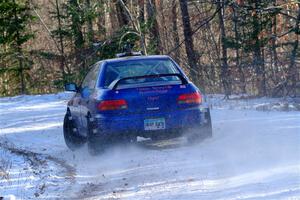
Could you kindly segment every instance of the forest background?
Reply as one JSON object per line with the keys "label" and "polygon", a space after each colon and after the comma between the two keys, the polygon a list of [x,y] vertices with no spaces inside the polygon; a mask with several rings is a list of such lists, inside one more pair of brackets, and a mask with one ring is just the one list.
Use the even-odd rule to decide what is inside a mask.
{"label": "forest background", "polygon": [[299,46],[300,24],[300,2],[295,0],[144,0],[0,0],[0,96],[11,96],[21,94],[35,94],[52,93],[62,91],[65,83],[70,82],[79,83],[91,65],[97,61],[114,57],[127,42],[135,45],[135,50],[142,50],[146,55],[157,54],[169,55],[177,61],[189,76],[191,80],[208,93],[224,93],[227,97],[231,94],[247,94],[253,96],[288,96],[292,97],[300,95],[300,50]]}

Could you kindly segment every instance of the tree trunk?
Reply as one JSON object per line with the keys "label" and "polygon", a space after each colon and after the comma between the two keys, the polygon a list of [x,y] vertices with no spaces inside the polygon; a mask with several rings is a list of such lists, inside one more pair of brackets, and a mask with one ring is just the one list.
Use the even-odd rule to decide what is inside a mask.
{"label": "tree trunk", "polygon": [[[246,93],[246,86],[245,77],[241,64],[240,60],[240,56],[239,47],[236,46],[235,49],[236,59],[235,57],[236,66],[238,69],[240,78],[240,82],[242,93]],[[233,11],[233,16],[234,30],[235,40],[237,44],[238,44],[240,37],[240,35],[238,29],[238,18],[235,6],[236,5],[235,3],[232,7]]]}
{"label": "tree trunk", "polygon": [[77,0],[69,0],[69,2],[70,6],[77,12],[72,12],[71,17],[71,28],[73,33],[75,50],[76,58],[76,64],[79,65],[79,69],[81,70],[85,70],[85,61],[82,55],[81,54],[81,50],[83,49],[84,45],[84,40],[82,30],[82,25],[80,19],[80,9]]}
{"label": "tree trunk", "polygon": [[[57,18],[58,24],[59,36],[60,52],[61,56],[60,63],[60,68],[62,75],[63,82],[67,81],[65,79],[65,68],[64,70],[65,62],[64,47],[63,40],[62,29],[61,18],[59,6],[58,0],[56,0],[56,6]],[[69,71],[68,73],[70,73]]]}
{"label": "tree trunk", "polygon": [[226,99],[227,97],[228,99],[231,92],[230,75],[228,69],[228,68],[227,47],[225,43],[226,37],[225,27],[224,22],[223,14],[224,6],[224,1],[222,4],[220,0],[218,0],[217,5],[219,21],[220,32],[221,34],[221,44],[222,50],[221,55],[222,53],[221,60],[221,77],[222,83],[224,90]]}
{"label": "tree trunk", "polygon": [[[177,24],[177,17],[178,19],[177,12],[177,5],[175,0],[173,0],[172,4],[172,8],[171,12],[172,16],[172,33],[174,42],[174,46],[176,47],[179,46],[180,39],[179,38]],[[175,52],[175,58],[174,58],[179,65],[180,65],[180,53],[179,49],[176,49]]]}
{"label": "tree trunk", "polygon": [[140,34],[140,48],[145,52],[143,53],[147,54],[147,51],[145,37],[145,11],[144,7],[145,3],[144,0],[138,0],[139,10],[139,17],[138,15]]}
{"label": "tree trunk", "polygon": [[291,80],[291,89],[294,90],[296,89],[297,75],[297,70],[295,67],[295,66],[297,55],[299,45],[299,41],[300,27],[299,29],[300,23],[300,3],[297,3],[298,7],[298,15],[297,17],[295,26],[294,31],[296,35],[296,40],[294,41],[293,48],[291,54],[290,64],[289,69],[289,75],[288,80]]}
{"label": "tree trunk", "polygon": [[[17,53],[17,57],[19,64],[18,72],[20,77],[20,94],[24,94],[26,93],[26,89],[24,73],[23,56],[21,45],[19,44],[20,38],[20,34],[18,29],[16,29],[16,45],[15,43]],[[15,22],[13,23],[17,24],[18,22],[18,18],[17,13],[16,6],[14,6],[14,18]],[[16,2],[17,1],[13,0],[13,3],[16,4]]]}
{"label": "tree trunk", "polygon": [[[146,8],[147,10],[147,21],[150,22],[151,26],[149,31],[150,33],[150,41],[148,42],[149,44],[152,43],[153,45],[153,52],[154,54],[158,54],[162,53],[161,40],[159,32],[159,29],[156,17],[156,6],[154,0],[147,0]],[[147,46],[149,46],[148,44]]]}
{"label": "tree trunk", "polygon": [[259,36],[261,32],[261,27],[258,10],[259,10],[259,5],[260,1],[256,1],[255,4],[253,16],[253,25],[252,23],[253,29],[253,37],[255,44],[253,50],[253,55],[254,55],[253,59],[253,63],[255,68],[256,74],[256,86],[258,91],[258,95],[261,96],[265,96],[266,94],[266,90],[264,76],[265,71],[263,69],[264,61],[262,57],[261,42],[259,38]]}
{"label": "tree trunk", "polygon": [[[272,36],[273,34],[271,42],[272,43],[271,45],[273,57],[274,69],[275,69],[274,71],[276,75],[278,72],[278,58],[276,46],[277,30],[276,31],[277,27],[277,18],[276,14],[273,18],[272,27]],[[273,5],[275,7],[277,6],[276,3],[277,0],[274,0]]]}
{"label": "tree trunk", "polygon": [[[180,4],[182,20],[183,24],[184,37],[186,52],[188,60],[188,64],[190,68],[189,67],[190,72],[190,76],[193,82],[194,81],[198,86],[199,84],[198,68],[197,61],[197,57],[194,49],[194,45],[192,35],[192,31],[191,27],[189,14],[188,9],[188,1],[186,0],[180,0]],[[204,85],[201,86],[204,87]]]}
{"label": "tree trunk", "polygon": [[[120,28],[129,24],[130,20],[128,15],[127,14],[125,9],[121,3],[120,0],[116,0],[115,4],[116,8],[116,13],[118,20],[119,24],[119,28]],[[124,4],[126,4],[126,0],[123,0]]]}
{"label": "tree trunk", "polygon": [[108,26],[107,25],[107,20],[106,18],[107,14],[108,6],[107,4],[109,3],[105,3],[104,0],[99,0],[99,2],[101,5],[102,10],[98,16],[97,17],[97,31],[98,31],[97,35],[100,36],[99,39],[100,40],[104,40],[106,38],[106,34]]}
{"label": "tree trunk", "polygon": [[[94,40],[94,36],[93,23],[93,18],[89,15],[87,19],[87,26],[88,32],[87,34],[89,43],[92,44],[93,44]],[[90,0],[85,0],[86,7],[88,10],[88,12],[91,12],[91,5]]]}
{"label": "tree trunk", "polygon": [[107,27],[107,31],[108,36],[112,36],[116,31],[120,29],[121,26],[119,20],[116,9],[116,2],[119,0],[113,0],[111,1],[106,1],[106,5],[108,14],[105,19],[105,27]]}

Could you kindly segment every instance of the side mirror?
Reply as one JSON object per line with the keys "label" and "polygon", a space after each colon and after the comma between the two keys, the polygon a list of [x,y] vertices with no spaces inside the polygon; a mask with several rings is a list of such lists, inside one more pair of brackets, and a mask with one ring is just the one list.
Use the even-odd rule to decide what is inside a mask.
{"label": "side mirror", "polygon": [[74,83],[69,83],[65,84],[65,91],[77,92],[78,88],[77,90],[77,85]]}

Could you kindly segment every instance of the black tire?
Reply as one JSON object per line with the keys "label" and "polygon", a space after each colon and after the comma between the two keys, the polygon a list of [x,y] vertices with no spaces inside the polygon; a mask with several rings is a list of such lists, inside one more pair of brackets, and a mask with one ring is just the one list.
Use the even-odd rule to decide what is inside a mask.
{"label": "black tire", "polygon": [[151,140],[154,142],[164,140],[166,137],[159,135],[153,135],[152,137],[151,135]]}
{"label": "black tire", "polygon": [[137,136],[133,135],[126,135],[128,134],[125,135],[120,137],[119,141],[116,142],[120,142],[124,144],[133,144],[137,143]]}
{"label": "black tire", "polygon": [[202,129],[204,130],[202,130],[204,134],[204,138],[211,138],[213,136],[212,127],[211,117],[210,113],[210,109],[209,108],[205,114],[205,117],[207,121],[207,122],[203,128]]}
{"label": "black tire", "polygon": [[87,119],[88,126],[87,135],[87,141],[88,151],[90,155],[95,156],[100,154],[103,153],[107,145],[108,141],[105,137],[100,135],[100,133],[93,133],[93,130],[96,129],[99,131],[96,126],[94,121],[92,121],[90,116],[88,116]]}
{"label": "black tire", "polygon": [[188,132],[187,138],[190,143],[194,143],[200,141],[198,140],[203,140],[207,138],[211,138],[213,134],[212,131],[212,125],[210,112],[209,108],[206,113],[205,111],[205,115],[206,123],[200,127],[193,130],[189,133]]}
{"label": "black tire", "polygon": [[[77,127],[76,126],[69,111],[65,114],[63,127],[64,139],[67,146],[70,150],[74,151],[78,149],[84,145],[86,141],[86,137],[85,139],[84,137],[79,135]],[[74,131],[75,130],[77,131]]]}
{"label": "black tire", "polygon": [[181,135],[182,130],[178,129],[174,129],[172,130],[168,130],[161,133],[157,133],[152,135],[151,138],[151,140],[155,142],[158,141],[167,140],[177,138],[181,136],[182,134]]}

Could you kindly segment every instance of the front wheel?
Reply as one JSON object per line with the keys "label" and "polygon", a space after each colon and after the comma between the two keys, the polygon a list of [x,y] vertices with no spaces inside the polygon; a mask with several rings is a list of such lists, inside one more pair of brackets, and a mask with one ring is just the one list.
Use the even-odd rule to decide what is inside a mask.
{"label": "front wheel", "polygon": [[64,139],[66,144],[69,149],[73,151],[80,148],[81,147],[85,144],[86,140],[84,137],[79,135],[78,130],[72,117],[69,111],[65,114],[63,127]]}

